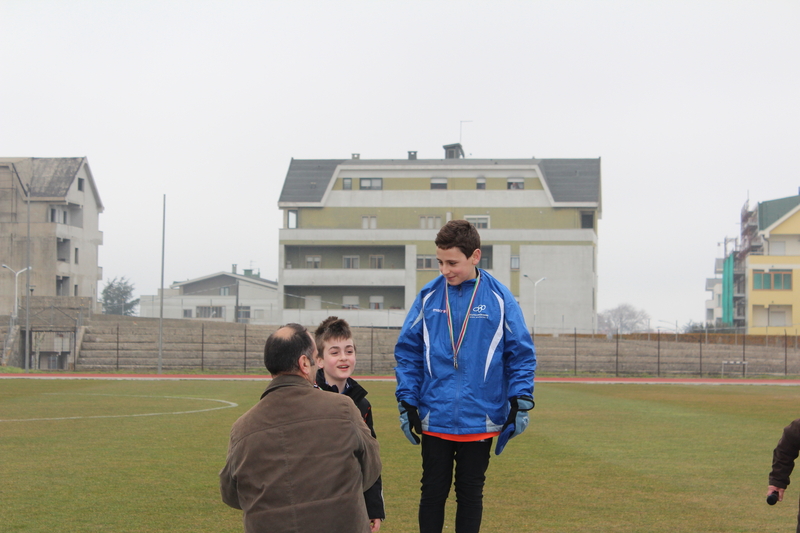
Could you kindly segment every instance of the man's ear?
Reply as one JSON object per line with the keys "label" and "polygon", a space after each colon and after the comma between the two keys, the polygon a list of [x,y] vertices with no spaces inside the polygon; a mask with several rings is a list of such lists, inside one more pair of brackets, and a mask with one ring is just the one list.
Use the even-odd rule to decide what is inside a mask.
{"label": "man's ear", "polygon": [[309,359],[306,355],[301,355],[298,360],[298,365],[301,371],[305,375],[309,375],[312,367],[311,363]]}

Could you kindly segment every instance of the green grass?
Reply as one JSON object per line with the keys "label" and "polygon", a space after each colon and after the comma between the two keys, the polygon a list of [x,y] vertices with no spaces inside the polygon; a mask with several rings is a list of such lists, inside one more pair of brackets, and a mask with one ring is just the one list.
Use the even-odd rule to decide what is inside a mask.
{"label": "green grass", "polygon": [[[792,485],[784,502],[771,508],[764,501],[772,450],[784,426],[799,415],[800,387],[767,386],[620,385],[540,384],[536,390],[537,403],[528,432],[511,442],[502,456],[491,458],[486,488],[483,532],[750,532],[793,531],[797,513],[797,493]],[[5,532],[241,532],[241,514],[220,502],[217,473],[224,463],[230,425],[259,398],[265,382],[38,380],[0,379],[0,420],[41,418],[86,417],[71,420],[0,421],[0,529]],[[384,466],[383,478],[388,518],[381,532],[415,532],[421,470],[419,450],[406,441],[398,427],[393,383],[364,382],[370,393]],[[118,417],[124,415],[211,409],[225,405],[197,398],[217,399],[238,403],[238,407],[183,414]],[[446,523],[452,532],[454,504],[449,502]]]}

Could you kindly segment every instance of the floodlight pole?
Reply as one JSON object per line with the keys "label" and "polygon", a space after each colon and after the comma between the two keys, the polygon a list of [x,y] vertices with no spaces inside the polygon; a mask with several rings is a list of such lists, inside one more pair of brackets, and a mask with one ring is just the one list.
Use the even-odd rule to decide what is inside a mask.
{"label": "floodlight pole", "polygon": [[164,274],[165,238],[166,203],[166,196],[164,193],[163,198],[162,227],[162,249],[161,272],[160,308],[159,333],[159,344],[158,367],[158,374],[162,374],[163,344],[163,316],[164,294]]}

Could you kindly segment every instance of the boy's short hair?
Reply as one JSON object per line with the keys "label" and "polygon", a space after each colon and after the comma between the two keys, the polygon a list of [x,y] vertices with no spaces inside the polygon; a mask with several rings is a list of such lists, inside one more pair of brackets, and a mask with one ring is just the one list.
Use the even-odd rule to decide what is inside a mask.
{"label": "boy's short hair", "polygon": [[469,222],[465,220],[451,220],[444,225],[438,233],[435,242],[437,247],[443,249],[449,249],[455,247],[459,248],[464,254],[468,258],[472,256],[476,249],[480,249],[480,236],[476,228]]}
{"label": "boy's short hair", "polygon": [[[352,339],[352,333],[349,324],[345,319],[341,319],[335,316],[331,316],[324,320],[315,331],[315,339],[318,351],[318,357],[322,358],[326,343],[332,339]],[[355,343],[353,343],[354,348],[355,350]]]}

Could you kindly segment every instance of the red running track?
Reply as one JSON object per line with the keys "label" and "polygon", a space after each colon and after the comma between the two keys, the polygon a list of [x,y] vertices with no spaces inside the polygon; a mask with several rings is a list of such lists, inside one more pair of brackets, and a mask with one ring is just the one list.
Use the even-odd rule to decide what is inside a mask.
{"label": "red running track", "polygon": [[[537,377],[535,383],[572,383],[595,384],[679,384],[702,385],[762,385],[785,386],[800,386],[800,379],[760,379],[738,378],[663,378],[649,377],[643,378],[621,377]],[[266,375],[235,375],[231,374],[215,375],[169,374],[113,374],[91,373],[0,373],[0,379],[84,379],[107,380],[173,380],[242,381],[265,381],[271,378]],[[354,376],[359,381],[395,381],[394,376]]]}

